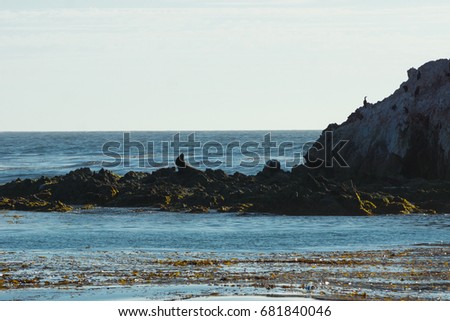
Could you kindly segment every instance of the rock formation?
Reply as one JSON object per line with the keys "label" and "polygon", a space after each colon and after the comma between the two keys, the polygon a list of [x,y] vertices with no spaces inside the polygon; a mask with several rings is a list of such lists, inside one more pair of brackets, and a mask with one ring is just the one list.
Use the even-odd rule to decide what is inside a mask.
{"label": "rock formation", "polygon": [[[450,180],[450,72],[449,59],[441,59],[436,61],[430,61],[417,69],[411,68],[408,72],[408,79],[389,97],[372,105],[358,108],[342,125],[331,124],[322,134],[318,141],[325,146],[325,131],[332,131],[334,144],[342,140],[349,140],[339,153],[348,164],[349,168],[341,168],[335,164],[330,168],[321,167],[322,171],[330,177],[360,179],[387,178],[417,178]],[[310,160],[325,159],[324,150],[311,149],[307,156]]]}
{"label": "rock formation", "polygon": [[391,186],[383,184],[370,184],[356,187],[352,181],[341,182],[318,175],[290,173],[281,170],[267,169],[254,176],[249,176],[239,173],[228,175],[221,170],[195,170],[179,173],[174,167],[161,169],[152,173],[130,172],[121,177],[105,169],[95,173],[87,168],[78,169],[65,175],[48,178],[17,180],[0,186],[0,210],[49,211],[70,211],[75,207],[88,209],[94,206],[121,207],[143,207],[158,208],[162,210],[195,213],[215,211],[220,212],[258,212],[300,215],[353,215],[431,213],[439,212],[446,213],[450,212],[450,182],[432,183],[425,181],[412,180],[399,186]]}

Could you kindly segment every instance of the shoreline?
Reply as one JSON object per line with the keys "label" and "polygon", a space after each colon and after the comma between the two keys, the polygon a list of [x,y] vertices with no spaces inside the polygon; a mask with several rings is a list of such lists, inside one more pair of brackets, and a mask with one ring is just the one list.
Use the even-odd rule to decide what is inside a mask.
{"label": "shoreline", "polygon": [[398,250],[344,251],[302,253],[245,254],[237,259],[224,254],[198,253],[193,256],[189,253],[167,253],[164,257],[156,259],[151,255],[140,252],[122,254],[115,252],[110,254],[96,251],[90,252],[86,256],[60,255],[34,255],[30,253],[25,255],[10,251],[2,253],[0,262],[3,271],[0,276],[0,300],[122,300],[126,298],[133,300],[179,300],[204,298],[209,300],[247,296],[274,296],[316,299],[333,300],[450,300],[450,272],[448,264],[450,257],[450,245],[444,244],[438,246],[418,246]]}

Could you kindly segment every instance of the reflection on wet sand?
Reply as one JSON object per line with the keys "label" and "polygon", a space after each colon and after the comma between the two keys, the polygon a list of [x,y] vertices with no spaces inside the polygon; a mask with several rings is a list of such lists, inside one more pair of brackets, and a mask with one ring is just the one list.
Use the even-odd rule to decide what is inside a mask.
{"label": "reflection on wet sand", "polygon": [[420,246],[396,250],[296,253],[205,253],[185,252],[151,253],[144,251],[99,251],[52,254],[5,252],[0,252],[0,300],[56,300],[73,299],[80,300],[141,299],[164,300],[193,298],[202,296],[271,295],[322,299],[357,300],[450,300],[450,245],[435,246]]}

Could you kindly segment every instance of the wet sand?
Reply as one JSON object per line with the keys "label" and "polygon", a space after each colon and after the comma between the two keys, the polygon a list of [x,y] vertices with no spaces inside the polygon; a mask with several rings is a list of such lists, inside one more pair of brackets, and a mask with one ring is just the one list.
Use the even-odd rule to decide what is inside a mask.
{"label": "wet sand", "polygon": [[434,246],[426,245],[394,250],[355,251],[347,252],[279,253],[214,253],[172,252],[155,254],[142,251],[124,251],[116,252],[100,251],[64,252],[51,254],[18,252],[0,252],[0,300],[179,300],[196,298],[211,299],[244,299],[270,296],[299,299],[364,300],[450,300],[450,245],[439,244]]}

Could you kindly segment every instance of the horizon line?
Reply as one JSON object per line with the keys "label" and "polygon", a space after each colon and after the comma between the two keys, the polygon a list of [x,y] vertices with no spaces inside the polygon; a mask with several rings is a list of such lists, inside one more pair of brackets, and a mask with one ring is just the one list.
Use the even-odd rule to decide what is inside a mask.
{"label": "horizon line", "polygon": [[227,132],[233,132],[242,131],[246,132],[267,131],[321,131],[324,129],[166,129],[163,130],[159,129],[150,129],[146,130],[10,130],[0,131],[0,133],[61,133],[94,132],[218,132],[222,131]]}

